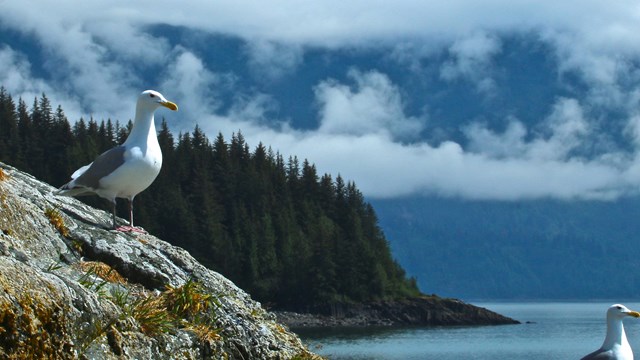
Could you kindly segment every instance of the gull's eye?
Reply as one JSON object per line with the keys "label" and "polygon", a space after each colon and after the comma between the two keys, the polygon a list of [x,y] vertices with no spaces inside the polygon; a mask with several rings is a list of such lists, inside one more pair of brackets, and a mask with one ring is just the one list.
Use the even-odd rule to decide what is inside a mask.
{"label": "gull's eye", "polygon": [[155,95],[151,93],[149,96],[152,98],[156,97],[155,96]]}
{"label": "gull's eye", "polygon": [[615,307],[620,310],[622,310],[622,307],[620,306]]}

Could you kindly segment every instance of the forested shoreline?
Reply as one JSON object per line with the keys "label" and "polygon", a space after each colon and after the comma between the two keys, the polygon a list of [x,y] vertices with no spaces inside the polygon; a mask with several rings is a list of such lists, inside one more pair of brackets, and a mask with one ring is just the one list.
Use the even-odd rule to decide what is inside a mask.
{"label": "forested shoreline", "polygon": [[[386,239],[378,224],[376,213],[353,182],[347,182],[340,176],[320,175],[313,164],[306,160],[301,162],[295,157],[286,158],[261,143],[252,150],[239,131],[228,140],[220,133],[212,142],[198,126],[192,132],[173,136],[164,120],[159,128],[158,139],[163,152],[163,169],[153,185],[135,198],[136,223],[155,235],[187,250],[204,265],[228,277],[258,300],[277,308],[304,311],[326,303],[356,303],[384,299],[403,298],[420,295],[415,279],[407,277],[401,266],[393,259]],[[3,87],[0,91],[0,159],[55,186],[65,184],[74,170],[92,161],[99,154],[124,140],[132,124],[109,120],[80,119],[71,125],[60,106],[54,110],[45,94],[35,99],[31,108],[21,99],[16,103]],[[93,206],[109,209],[108,202],[95,196],[80,198]],[[125,214],[125,201],[120,201],[118,214]]]}

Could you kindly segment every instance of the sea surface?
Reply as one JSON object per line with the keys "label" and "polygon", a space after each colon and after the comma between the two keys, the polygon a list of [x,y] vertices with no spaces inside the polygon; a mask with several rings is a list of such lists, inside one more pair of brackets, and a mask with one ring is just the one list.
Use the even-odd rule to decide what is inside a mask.
{"label": "sea surface", "polygon": [[[402,328],[392,329],[348,329],[296,330],[311,350],[330,359],[343,360],[385,359],[420,360],[434,359],[441,360],[494,360],[498,359],[529,360],[578,359],[602,346],[606,330],[605,312],[614,302],[571,303],[567,302],[489,303],[473,303],[521,321],[520,325],[464,327]],[[624,322],[626,333],[636,358],[640,358],[640,319],[628,317]],[[640,301],[622,302],[631,310],[640,310]]]}

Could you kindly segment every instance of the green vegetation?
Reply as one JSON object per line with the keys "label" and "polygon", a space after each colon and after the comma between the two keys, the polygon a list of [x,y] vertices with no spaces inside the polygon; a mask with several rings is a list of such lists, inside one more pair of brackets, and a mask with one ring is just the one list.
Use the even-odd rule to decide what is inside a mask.
{"label": "green vegetation", "polygon": [[[375,211],[352,182],[327,174],[319,175],[313,164],[290,156],[286,161],[282,155],[259,143],[252,152],[239,131],[228,142],[220,133],[212,143],[198,126],[191,132],[174,137],[163,122],[158,136],[164,157],[163,170],[152,186],[136,197],[137,223],[156,235],[186,249],[204,265],[225,275],[262,302],[280,308],[303,310],[310,307],[338,302],[359,302],[377,299],[418,295],[415,279],[407,279],[405,272],[391,256],[388,243],[379,226]],[[5,90],[0,88],[0,159],[58,187],[66,182],[74,170],[92,161],[98,154],[123,141],[129,128],[110,121],[79,120],[71,127],[61,107],[54,112],[46,95],[35,100],[30,110],[21,98],[17,106]],[[108,203],[96,197],[86,197],[81,200],[99,207],[108,208]],[[118,213],[126,213],[123,206]]]}
{"label": "green vegetation", "polygon": [[[83,272],[78,282],[101,297],[109,299],[122,310],[121,319],[133,318],[144,334],[151,335],[168,332],[174,329],[183,328],[194,333],[204,340],[219,340],[218,329],[211,326],[215,321],[215,314],[213,305],[219,305],[218,300],[211,294],[206,292],[199,283],[191,280],[179,287],[167,286],[165,291],[157,294],[140,288],[133,291],[125,287],[128,283],[117,271],[105,263],[80,261],[77,265]],[[109,295],[107,289],[108,284],[123,285],[114,289]],[[103,330],[112,325],[108,324]]]}
{"label": "green vegetation", "polygon": [[128,291],[115,292],[111,297],[112,301],[122,309],[124,318],[133,318],[139,324],[141,332],[150,335],[169,332],[174,329],[182,328],[195,333],[201,340],[212,341],[219,339],[218,330],[211,325],[215,322],[214,306],[217,302],[212,295],[205,292],[198,283],[191,281],[180,287],[169,287],[164,291],[157,295],[145,292],[135,295]]}

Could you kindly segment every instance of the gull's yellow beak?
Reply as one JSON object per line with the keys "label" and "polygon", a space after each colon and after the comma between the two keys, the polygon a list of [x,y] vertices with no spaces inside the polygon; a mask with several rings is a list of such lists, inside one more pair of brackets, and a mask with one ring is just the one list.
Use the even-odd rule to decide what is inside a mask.
{"label": "gull's yellow beak", "polygon": [[161,105],[166,107],[174,111],[176,111],[178,110],[178,106],[174,103],[170,101],[164,101],[159,103],[161,104]]}
{"label": "gull's yellow beak", "polygon": [[635,311],[631,311],[627,313],[628,315],[636,318],[640,318],[640,313]]}

